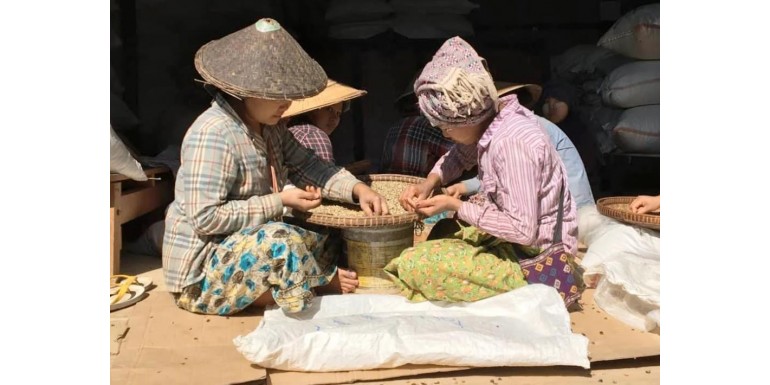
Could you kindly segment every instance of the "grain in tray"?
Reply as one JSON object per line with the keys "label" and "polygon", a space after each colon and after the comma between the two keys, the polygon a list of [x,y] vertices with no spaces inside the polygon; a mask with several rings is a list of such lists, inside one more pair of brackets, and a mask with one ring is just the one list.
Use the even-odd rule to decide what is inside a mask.
{"label": "grain in tray", "polygon": [[[390,215],[399,215],[407,213],[401,206],[398,200],[401,194],[411,183],[395,181],[374,181],[368,183],[372,189],[386,198]],[[363,217],[365,214],[358,205],[348,204],[324,200],[321,206],[310,210],[311,213],[321,215],[328,215],[338,217]]]}

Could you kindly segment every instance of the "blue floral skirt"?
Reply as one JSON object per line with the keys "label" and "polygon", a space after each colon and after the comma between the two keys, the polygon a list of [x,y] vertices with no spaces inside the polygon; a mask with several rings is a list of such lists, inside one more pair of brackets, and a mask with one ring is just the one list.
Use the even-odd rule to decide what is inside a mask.
{"label": "blue floral skirt", "polygon": [[197,313],[226,315],[235,313],[247,307],[269,289],[278,305],[288,312],[299,312],[306,308],[314,296],[312,288],[327,285],[333,278],[337,268],[335,263],[341,247],[334,242],[327,242],[329,234],[324,234],[281,222],[269,222],[263,225],[247,228],[231,235],[219,244],[206,263],[204,280],[183,289],[177,300],[178,307]]}

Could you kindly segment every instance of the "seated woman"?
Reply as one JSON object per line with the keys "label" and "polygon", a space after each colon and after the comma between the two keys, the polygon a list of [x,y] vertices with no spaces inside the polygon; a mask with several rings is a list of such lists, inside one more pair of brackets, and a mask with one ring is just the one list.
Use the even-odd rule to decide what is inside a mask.
{"label": "seated woman", "polygon": [[[559,156],[564,164],[567,175],[570,192],[576,205],[578,224],[578,238],[580,242],[586,243],[585,234],[588,234],[600,223],[593,219],[600,215],[597,210],[596,204],[584,165],[578,152],[572,142],[558,126],[543,117],[538,116],[538,121],[547,133]],[[446,188],[447,193],[456,197],[470,196],[470,201],[475,201],[481,185],[479,179],[475,177],[452,185]]]}
{"label": "seated woman", "polygon": [[[426,66],[414,86],[422,113],[449,138],[456,143],[437,163],[423,183],[409,186],[398,199],[404,209],[428,217],[447,210],[456,211],[459,219],[459,231],[445,238],[423,242],[406,250],[385,268],[410,300],[474,301],[515,289],[528,284],[518,260],[539,254],[541,250],[561,241],[565,246],[564,252],[574,254],[577,250],[577,230],[575,206],[569,189],[564,165],[532,112],[520,105],[516,96],[511,95],[498,99],[493,80],[487,70],[484,61],[467,42],[456,36],[446,41]],[[430,196],[432,191],[477,164],[481,191],[486,199],[480,206],[448,195]]]}
{"label": "seated woman", "polygon": [[[558,126],[542,117],[538,116],[538,120],[541,125],[546,131],[560,158],[564,164],[568,179],[569,189],[575,202],[579,218],[581,209],[586,206],[595,206],[595,200],[588,179],[587,174],[579,154],[569,138],[560,130]],[[466,196],[470,196],[478,193],[480,186],[480,181],[475,177],[455,184],[447,187],[447,192],[455,197]]]}
{"label": "seated woman", "polygon": [[[452,146],[453,142],[442,135],[440,130],[432,126],[426,118],[421,114],[413,88],[414,83],[419,76],[419,71],[409,85],[408,89],[396,100],[395,105],[402,118],[389,129],[384,143],[381,161],[381,172],[386,173],[404,174],[422,177],[427,176],[433,166]],[[530,109],[539,98],[542,90],[539,86],[528,84],[523,85],[504,82],[495,82],[495,86],[501,94],[516,92],[520,101],[525,100],[530,102],[521,104]],[[465,171],[462,179],[470,177],[476,173],[476,169]]]}
{"label": "seated woman", "polygon": [[[165,283],[179,307],[194,313],[229,315],[253,304],[262,306],[275,302],[288,312],[297,312],[306,308],[314,295],[314,289],[326,286],[335,291],[353,291],[358,283],[354,272],[336,268],[334,255],[325,247],[326,235],[279,221],[285,208],[307,210],[319,206],[322,197],[351,203],[357,201],[368,215],[388,214],[387,200],[343,169],[321,161],[310,151],[301,146],[278,120],[294,100],[317,94],[326,86],[327,78],[323,70],[274,19],[262,19],[255,24],[205,45],[196,54],[195,65],[214,97],[211,106],[198,117],[186,133],[181,147],[181,165],[176,178],[175,197],[166,214],[162,254]],[[282,189],[288,178],[290,168],[295,171],[293,183],[301,188]]]}
{"label": "seated woman", "polygon": [[[318,157],[325,161],[336,164],[333,153],[333,149],[330,137],[332,133],[339,125],[342,113],[348,111],[350,107],[350,100],[365,95],[366,91],[356,89],[329,79],[326,89],[317,95],[292,104],[283,115],[284,118],[291,118],[287,124],[289,130],[301,145],[309,149],[313,150]],[[368,160],[348,164],[345,168],[353,174],[361,174],[366,172],[371,164]]]}

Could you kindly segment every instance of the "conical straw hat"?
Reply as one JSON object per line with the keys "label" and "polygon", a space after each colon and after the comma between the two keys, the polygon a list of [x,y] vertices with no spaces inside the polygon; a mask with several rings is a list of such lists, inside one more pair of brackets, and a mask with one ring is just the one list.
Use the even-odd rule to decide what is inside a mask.
{"label": "conical straw hat", "polygon": [[290,34],[274,19],[264,18],[256,23],[222,38],[207,43],[198,50],[195,57],[195,66],[205,81],[234,96],[242,98],[250,97],[277,100],[291,100],[307,98],[316,95],[326,87],[327,77],[322,67],[306,53]]}
{"label": "conical straw hat", "polygon": [[288,109],[284,113],[281,117],[292,117],[306,112],[325,107],[357,98],[361,96],[366,95],[366,91],[357,89],[329,79],[326,88],[320,93],[312,97],[300,100],[294,101]]}
{"label": "conical straw hat", "polygon": [[520,102],[523,106],[531,109],[539,100],[543,91],[541,86],[533,84],[526,84],[512,83],[496,81],[495,85],[498,91],[498,96],[502,97],[523,88],[528,92],[530,98],[528,99],[520,97]]}

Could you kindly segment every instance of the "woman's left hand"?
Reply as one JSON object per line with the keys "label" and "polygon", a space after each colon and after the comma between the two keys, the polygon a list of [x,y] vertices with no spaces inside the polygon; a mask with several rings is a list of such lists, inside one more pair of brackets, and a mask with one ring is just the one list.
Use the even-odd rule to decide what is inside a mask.
{"label": "woman's left hand", "polygon": [[447,195],[439,195],[420,201],[416,203],[416,212],[421,215],[426,217],[430,217],[448,210],[458,211],[462,202],[460,199]]}

